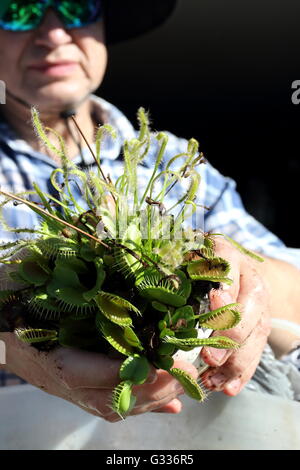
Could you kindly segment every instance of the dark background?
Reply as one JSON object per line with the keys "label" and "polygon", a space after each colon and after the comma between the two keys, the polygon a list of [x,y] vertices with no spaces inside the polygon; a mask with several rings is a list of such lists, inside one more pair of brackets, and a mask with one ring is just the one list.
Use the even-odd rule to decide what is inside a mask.
{"label": "dark background", "polygon": [[292,82],[300,78],[300,0],[181,0],[174,15],[162,28],[138,39],[112,47],[110,51],[108,72],[99,94],[119,107],[134,123],[138,107],[143,106],[149,110],[155,130],[168,130],[179,136],[196,138],[200,141],[202,150],[210,162],[224,174],[235,179],[247,210],[281,238],[289,246],[299,247],[297,224],[300,183],[299,136],[300,106],[292,105]]}

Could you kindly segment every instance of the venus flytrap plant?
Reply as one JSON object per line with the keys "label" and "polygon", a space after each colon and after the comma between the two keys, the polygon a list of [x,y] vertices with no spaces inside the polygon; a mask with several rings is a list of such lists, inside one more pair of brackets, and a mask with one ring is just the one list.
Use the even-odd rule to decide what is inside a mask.
{"label": "venus flytrap plant", "polygon": [[[59,345],[118,355],[124,359],[120,369],[120,383],[112,393],[111,408],[124,418],[134,406],[133,386],[142,384],[146,381],[151,365],[166,370],[181,383],[187,394],[198,401],[205,400],[205,391],[189,374],[173,366],[175,353],[205,346],[220,348],[238,348],[239,344],[224,336],[198,338],[198,330],[224,330],[235,327],[240,319],[239,304],[231,304],[210,312],[205,307],[210,287],[218,288],[220,282],[232,283],[228,276],[230,268],[229,262],[214,255],[214,242],[211,235],[183,226],[197,207],[195,200],[201,182],[196,167],[205,162],[197,141],[193,138],[188,142],[186,152],[174,156],[169,162],[162,162],[169,137],[163,133],[157,134],[157,156],[146,188],[140,188],[138,182],[139,166],[147,156],[153,142],[147,115],[141,107],[138,113],[140,128],[137,138],[123,143],[124,173],[114,183],[103,172],[101,165],[101,153],[105,136],[116,137],[115,131],[108,125],[100,127],[96,134],[96,152],[91,148],[97,171],[83,172],[68,159],[63,139],[57,135],[58,146],[49,141],[49,135],[52,131],[44,128],[35,109],[32,113],[34,127],[42,142],[61,159],[62,167],[53,171],[51,181],[58,194],[57,198],[46,193],[35,183],[33,191],[17,195],[3,191],[2,211],[10,201],[25,205],[39,215],[41,221],[37,227],[17,229],[9,228],[1,215],[6,230],[29,237],[1,245],[2,255],[0,261],[6,270],[6,276],[14,287],[0,293],[0,329],[7,331],[15,330],[18,339],[41,349],[50,349]],[[167,207],[167,197],[176,185],[184,181],[189,181],[187,188],[172,207]],[[74,185],[79,188],[86,207],[82,208],[72,191]],[[232,241],[234,245],[248,255],[254,255]],[[180,209],[177,217],[173,217],[174,208]]]}

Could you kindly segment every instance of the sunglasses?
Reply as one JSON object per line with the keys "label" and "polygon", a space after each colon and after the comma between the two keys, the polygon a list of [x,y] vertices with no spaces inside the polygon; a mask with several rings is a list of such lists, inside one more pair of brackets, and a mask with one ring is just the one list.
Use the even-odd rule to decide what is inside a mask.
{"label": "sunglasses", "polygon": [[0,7],[0,28],[6,30],[18,32],[23,32],[33,30],[39,26],[48,8],[54,8],[59,17],[67,29],[83,27],[99,20],[102,16],[102,0],[41,0],[36,2],[29,0],[1,0]]}

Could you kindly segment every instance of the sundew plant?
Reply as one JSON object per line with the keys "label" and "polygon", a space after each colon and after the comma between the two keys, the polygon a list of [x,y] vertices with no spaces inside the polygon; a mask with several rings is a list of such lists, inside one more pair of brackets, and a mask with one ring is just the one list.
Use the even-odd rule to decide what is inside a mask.
{"label": "sundew plant", "polygon": [[[197,209],[196,199],[200,183],[200,174],[197,167],[206,163],[198,148],[198,142],[192,138],[187,144],[186,152],[174,157],[162,165],[168,138],[164,133],[155,134],[158,149],[152,174],[145,187],[139,187],[139,167],[147,157],[153,137],[145,111],[141,108],[138,112],[139,128],[138,138],[123,143],[124,173],[115,181],[103,173],[101,166],[101,146],[105,133],[115,138],[115,131],[110,125],[97,128],[95,151],[91,150],[95,163],[94,168],[83,172],[68,157],[63,139],[52,130],[43,127],[36,109],[32,110],[33,123],[38,136],[46,146],[61,159],[61,167],[52,171],[51,182],[58,195],[45,194],[35,182],[33,190],[20,194],[13,194],[3,191],[2,211],[10,203],[23,204],[39,215],[39,225],[33,228],[10,228],[2,215],[2,223],[7,231],[14,232],[19,237],[16,241],[1,245],[2,280],[5,279],[5,289],[0,294],[0,331],[14,331],[20,340],[42,350],[49,350],[58,346],[80,348],[124,359],[119,371],[120,382],[113,392],[110,405],[121,417],[126,417],[135,404],[132,386],[145,383],[151,365],[167,371],[180,382],[188,395],[198,401],[204,401],[205,392],[201,384],[184,371],[174,366],[174,354],[180,350],[187,351],[204,346],[219,348],[239,348],[239,344],[222,334],[200,339],[198,332],[207,329],[220,331],[234,327],[240,320],[238,304],[231,304],[213,311],[207,309],[208,292],[213,287],[218,289],[221,283],[233,283],[229,277],[230,265],[225,259],[215,256],[213,235],[188,227],[186,223]],[[188,181],[187,189],[171,208],[166,207],[167,197],[181,181]],[[80,190],[86,207],[81,207],[74,194],[74,181]],[[257,256],[232,241],[236,248],[260,260]],[[48,138],[51,133],[56,135],[57,144],[53,145]],[[176,172],[171,168],[178,162]]]}

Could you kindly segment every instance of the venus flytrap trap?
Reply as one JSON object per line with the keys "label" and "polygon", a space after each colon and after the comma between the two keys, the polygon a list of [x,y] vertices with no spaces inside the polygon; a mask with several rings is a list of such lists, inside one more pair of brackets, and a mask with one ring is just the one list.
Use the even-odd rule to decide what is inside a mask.
{"label": "venus flytrap trap", "polygon": [[[36,183],[33,191],[21,194],[13,194],[3,191],[2,210],[11,201],[25,205],[40,216],[40,224],[33,229],[25,227],[16,229],[8,227],[2,214],[1,220],[7,230],[21,236],[28,236],[1,246],[4,275],[9,279],[8,288],[0,293],[0,331],[14,331],[20,340],[46,351],[56,346],[75,347],[124,358],[119,374],[120,382],[112,394],[111,406],[121,417],[126,417],[135,404],[132,386],[143,384],[149,375],[150,365],[164,369],[177,379],[190,397],[200,401],[205,400],[205,391],[186,371],[173,367],[175,353],[205,346],[227,349],[240,347],[237,343],[224,336],[198,338],[198,329],[223,330],[235,327],[240,320],[239,304],[231,304],[210,312],[206,310],[209,288],[219,288],[219,282],[231,284],[229,262],[214,255],[214,240],[211,235],[186,227],[185,223],[197,209],[195,199],[200,185],[200,177],[196,166],[206,163],[195,139],[189,140],[185,154],[181,153],[162,165],[168,138],[164,133],[157,134],[157,154],[152,173],[145,188],[139,188],[139,165],[146,159],[152,144],[147,113],[141,108],[138,113],[140,130],[136,139],[123,143],[124,173],[114,182],[104,175],[101,166],[101,150],[103,140],[108,133],[113,139],[117,134],[108,124],[97,129],[94,158],[96,170],[82,171],[70,160],[62,138],[43,126],[35,108],[32,112],[33,123],[37,134],[44,144],[61,159],[61,167],[54,170],[50,178],[58,196],[47,195]],[[181,181],[190,181],[185,191],[169,209],[166,205],[167,198]],[[85,208],[80,205],[72,191],[75,186],[80,189]],[[57,138],[56,146],[48,139],[51,133]],[[233,242],[235,246],[244,251],[237,243]],[[177,207],[177,216],[172,214]]]}

